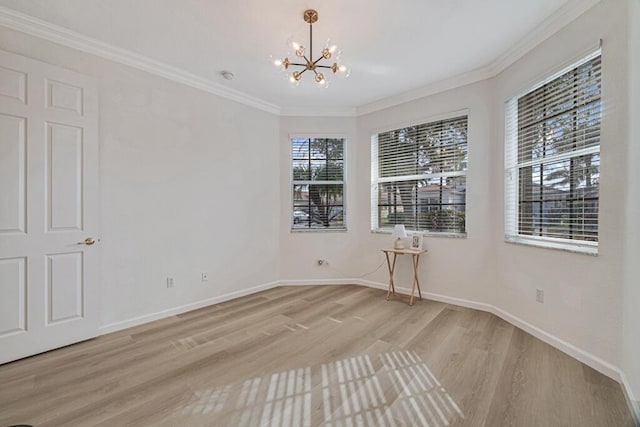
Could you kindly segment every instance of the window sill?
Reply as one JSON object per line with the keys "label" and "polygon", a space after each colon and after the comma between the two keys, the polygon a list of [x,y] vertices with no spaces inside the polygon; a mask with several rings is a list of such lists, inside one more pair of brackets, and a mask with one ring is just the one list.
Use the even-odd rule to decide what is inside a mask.
{"label": "window sill", "polygon": [[[467,233],[441,233],[424,231],[422,232],[423,236],[428,237],[439,237],[450,238],[467,239]],[[371,231],[371,233],[378,234],[382,234],[391,235],[394,230],[388,229],[376,229]],[[407,234],[416,233],[413,231],[407,230]]]}
{"label": "window sill", "polygon": [[290,229],[291,234],[292,233],[316,233],[314,232],[323,233],[343,233],[348,231],[349,230],[345,227],[346,228],[334,228],[326,229],[316,228],[312,228],[302,229],[304,228],[296,229]]}
{"label": "window sill", "polygon": [[559,241],[518,236],[505,236],[505,243],[519,244],[547,249],[551,249],[587,255],[594,256],[598,256],[598,243],[591,244],[585,243],[568,243],[564,241]]}

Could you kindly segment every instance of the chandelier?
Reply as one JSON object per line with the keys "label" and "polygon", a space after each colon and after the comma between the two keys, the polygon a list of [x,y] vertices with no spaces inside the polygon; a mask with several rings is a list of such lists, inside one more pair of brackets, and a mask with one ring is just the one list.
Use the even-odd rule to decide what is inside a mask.
{"label": "chandelier", "polygon": [[[314,79],[318,86],[323,87],[328,87],[328,80],[325,74],[330,72],[340,77],[348,77],[350,73],[350,69],[345,65],[339,65],[338,63],[341,52],[336,45],[328,42],[321,52],[320,56],[314,60],[313,51],[313,25],[318,19],[318,14],[316,10],[310,9],[304,11],[303,17],[304,21],[309,24],[309,38],[308,51],[305,46],[295,41],[288,42],[289,47],[293,50],[294,59],[290,59],[286,56],[283,60],[277,59],[272,63],[287,74],[288,79],[292,85],[298,86],[303,74],[308,71],[313,72]],[[296,70],[293,70],[294,67],[303,67]],[[289,74],[290,67],[293,71]]]}

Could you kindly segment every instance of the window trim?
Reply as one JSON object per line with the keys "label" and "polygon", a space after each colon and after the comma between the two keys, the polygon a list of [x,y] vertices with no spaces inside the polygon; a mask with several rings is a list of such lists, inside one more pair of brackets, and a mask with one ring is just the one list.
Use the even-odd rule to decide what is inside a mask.
{"label": "window trim", "polygon": [[[519,91],[504,102],[504,157],[503,161],[504,173],[504,199],[503,203],[504,239],[505,243],[519,244],[547,249],[553,249],[588,255],[597,256],[599,248],[599,241],[575,240],[543,236],[520,235],[517,225],[518,219],[517,209],[519,198],[518,194],[519,180],[518,173],[513,179],[510,175],[510,169],[542,164],[545,162],[540,160],[518,163],[517,158],[512,163],[508,163],[513,155],[514,143],[516,154],[518,141],[517,120],[512,120],[509,116],[518,114],[518,109],[514,108],[520,98],[538,89],[578,67],[602,55],[601,43],[597,47],[593,47],[575,56],[552,71],[544,73],[542,77],[536,79],[534,83]],[[597,152],[602,157],[601,143],[596,147],[589,147],[556,156],[553,160],[565,160]],[[601,130],[604,117],[602,110],[604,92],[602,85],[602,70],[601,73],[601,94],[600,99],[601,111],[600,116]],[[515,196],[512,201],[509,192],[513,187]],[[600,225],[598,225],[598,234],[600,231]],[[597,199],[600,200],[600,192]],[[598,216],[600,219],[600,207]],[[509,184],[512,179],[513,183]],[[513,235],[510,230],[514,231]]]}
{"label": "window trim", "polygon": [[[408,179],[406,176],[401,179],[394,177],[380,178],[378,175],[378,134],[389,132],[399,129],[453,119],[462,116],[466,116],[468,129],[471,121],[471,113],[469,107],[464,109],[456,110],[389,125],[377,128],[371,128],[369,131],[370,136],[371,160],[371,169],[370,222],[370,232],[373,234],[392,234],[394,228],[390,227],[380,227],[378,215],[378,184],[385,182],[403,181]],[[467,224],[467,219],[465,218],[465,232],[461,233],[444,232],[422,231],[423,236],[466,239],[468,235]],[[451,176],[469,176],[469,168],[463,172],[457,171],[444,174],[443,173],[429,174],[430,177]],[[465,216],[466,216],[468,204],[465,196]],[[470,137],[467,137],[467,155],[469,155],[468,141]],[[413,176],[422,178],[425,175],[417,175]],[[413,232],[421,232],[417,230],[407,230]]]}
{"label": "window trim", "polygon": [[[313,233],[317,232],[324,233],[343,233],[348,231],[348,217],[349,213],[347,195],[348,153],[347,146],[349,139],[347,135],[343,133],[331,133],[298,132],[288,134],[287,142],[288,146],[289,182],[288,188],[289,198],[289,215],[290,233]],[[294,205],[293,194],[293,158],[291,146],[293,139],[343,139],[344,143],[343,150],[343,179],[340,181],[312,181],[316,184],[329,183],[334,184],[341,183],[343,187],[343,226],[338,228],[293,228],[294,222],[292,215]]]}

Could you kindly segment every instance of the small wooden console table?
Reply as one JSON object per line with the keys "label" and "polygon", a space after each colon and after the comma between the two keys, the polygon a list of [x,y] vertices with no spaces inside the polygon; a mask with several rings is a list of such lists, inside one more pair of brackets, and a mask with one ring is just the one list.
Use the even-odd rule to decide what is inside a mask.
{"label": "small wooden console table", "polygon": [[[426,250],[400,249],[381,249],[385,254],[390,276],[387,297],[388,301],[392,293],[395,295],[394,273],[397,255],[412,255],[413,267],[413,285],[410,298],[409,305],[412,306],[414,302],[414,296],[415,290],[417,287],[420,300],[422,300],[421,291],[418,276],[418,267],[419,259],[421,254],[427,252]],[[390,260],[390,254],[393,254],[393,261]]]}

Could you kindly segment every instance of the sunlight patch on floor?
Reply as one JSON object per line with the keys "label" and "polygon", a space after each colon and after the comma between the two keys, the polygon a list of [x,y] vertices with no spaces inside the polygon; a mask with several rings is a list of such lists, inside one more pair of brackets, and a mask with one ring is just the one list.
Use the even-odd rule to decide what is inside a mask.
{"label": "sunlight patch on floor", "polygon": [[350,426],[395,426],[416,425],[436,427],[448,426],[456,419],[464,418],[463,412],[419,355],[412,351],[395,351],[380,354],[374,357],[366,354],[351,357],[314,367],[297,368],[247,380],[242,383],[197,391],[188,405],[180,411],[180,415],[200,422],[223,420],[229,425],[246,426],[308,426],[319,424],[329,427]]}

